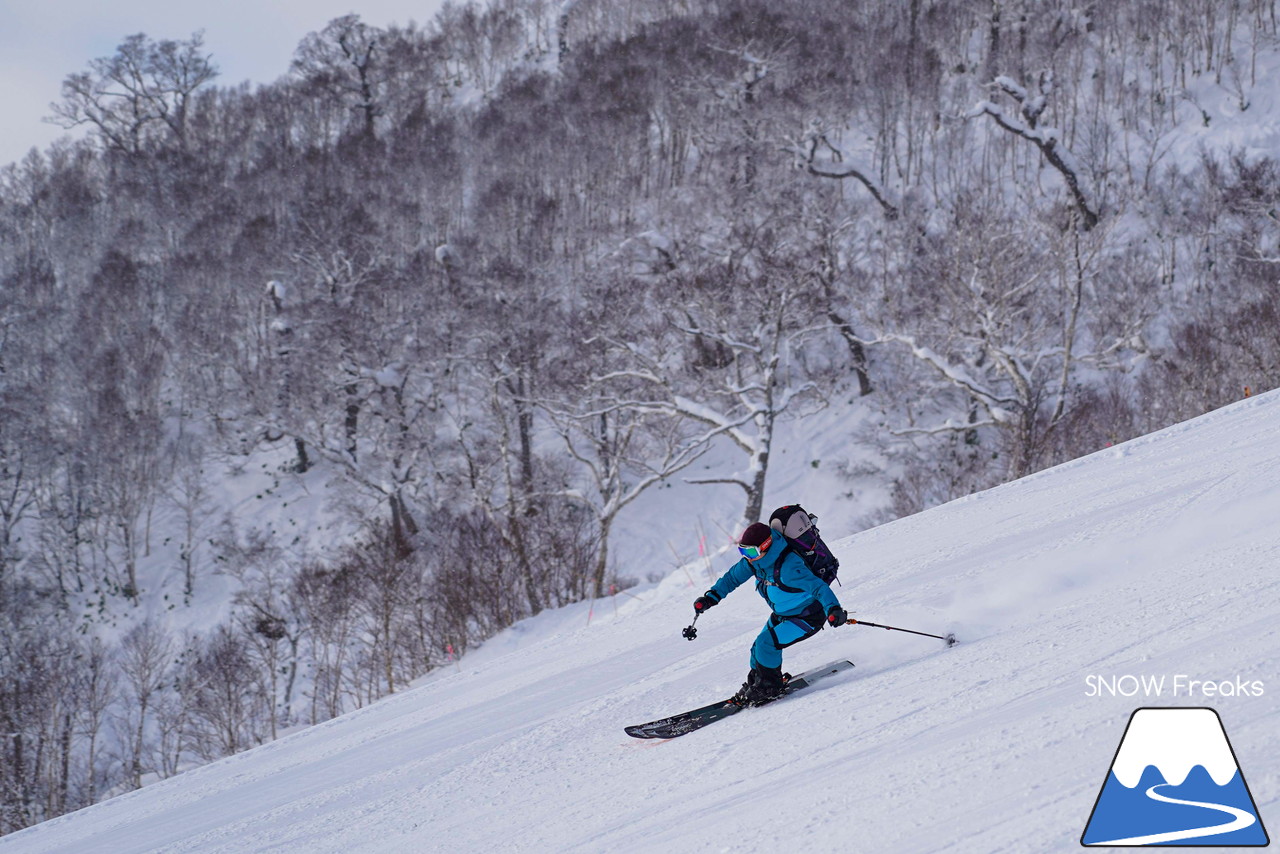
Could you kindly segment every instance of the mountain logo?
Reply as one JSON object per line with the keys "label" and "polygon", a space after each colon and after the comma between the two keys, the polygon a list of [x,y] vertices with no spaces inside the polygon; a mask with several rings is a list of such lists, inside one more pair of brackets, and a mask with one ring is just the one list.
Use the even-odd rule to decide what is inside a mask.
{"label": "mountain logo", "polygon": [[1209,707],[1138,708],[1132,714],[1081,839],[1083,846],[1205,846],[1264,847],[1270,841],[1217,712]]}

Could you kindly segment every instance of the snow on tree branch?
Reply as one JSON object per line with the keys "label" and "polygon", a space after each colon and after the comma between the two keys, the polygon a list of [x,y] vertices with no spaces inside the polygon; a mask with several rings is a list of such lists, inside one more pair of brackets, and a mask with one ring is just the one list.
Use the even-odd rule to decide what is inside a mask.
{"label": "snow on tree branch", "polygon": [[708,340],[720,343],[731,349],[748,352],[759,355],[763,353],[763,349],[759,344],[754,344],[731,337],[726,333],[711,331],[698,327],[688,327],[678,324],[673,324],[676,329],[689,335],[700,336]]}
{"label": "snow on tree branch", "polygon": [[953,364],[928,346],[919,344],[914,337],[897,334],[885,334],[875,341],[865,343],[893,342],[905,345],[910,349],[913,355],[933,368],[952,384],[964,389],[975,399],[980,401],[995,413],[1002,406],[1018,404],[1017,400],[997,393],[989,387],[975,379],[969,372]]}
{"label": "snow on tree branch", "polygon": [[[862,183],[881,207],[887,220],[896,220],[900,214],[898,207],[891,203],[877,183],[868,176],[868,172],[846,161],[846,154],[829,141],[819,122],[813,120],[801,141],[790,148],[791,153],[795,154],[808,173],[815,176],[842,180],[850,177]],[[829,160],[824,162],[818,160],[819,151],[828,152]]]}
{"label": "snow on tree branch", "polygon": [[951,433],[969,432],[984,427],[999,427],[1003,425],[1003,420],[992,419],[971,422],[948,419],[941,424],[933,427],[913,427],[888,429],[890,435],[903,437],[910,436],[926,435],[930,436]]}
{"label": "snow on tree branch", "polygon": [[[1082,219],[1084,230],[1090,230],[1097,224],[1099,216],[1091,207],[1080,185],[1081,167],[1071,152],[1060,144],[1061,133],[1057,128],[1040,128],[1037,123],[1046,105],[1046,94],[1032,97],[1026,89],[1007,77],[997,77],[994,84],[1020,104],[1018,114],[1012,115],[999,105],[989,100],[980,101],[964,117],[975,118],[984,114],[990,116],[1003,129],[1036,145],[1044,157],[1062,176]],[[1042,86],[1049,87],[1051,82],[1042,82]]]}

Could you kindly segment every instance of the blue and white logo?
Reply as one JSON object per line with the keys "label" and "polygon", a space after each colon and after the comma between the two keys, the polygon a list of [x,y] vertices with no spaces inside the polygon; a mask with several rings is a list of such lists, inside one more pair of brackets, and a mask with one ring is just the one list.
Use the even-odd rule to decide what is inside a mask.
{"label": "blue and white logo", "polygon": [[1080,842],[1085,846],[1267,846],[1269,839],[1218,715],[1212,708],[1140,708],[1133,713]]}

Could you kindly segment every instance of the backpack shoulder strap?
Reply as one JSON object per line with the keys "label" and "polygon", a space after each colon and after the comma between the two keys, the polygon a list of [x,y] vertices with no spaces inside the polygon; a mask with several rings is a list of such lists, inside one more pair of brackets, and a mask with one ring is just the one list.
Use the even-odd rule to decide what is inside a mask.
{"label": "backpack shoulder strap", "polygon": [[[784,545],[773,564],[771,572],[760,569],[756,570],[757,577],[767,585],[776,587],[783,592],[794,593],[800,593],[805,591],[783,583],[781,579],[781,566],[788,554],[798,554],[787,539],[783,537]],[[765,572],[767,572],[770,577],[766,577]]]}

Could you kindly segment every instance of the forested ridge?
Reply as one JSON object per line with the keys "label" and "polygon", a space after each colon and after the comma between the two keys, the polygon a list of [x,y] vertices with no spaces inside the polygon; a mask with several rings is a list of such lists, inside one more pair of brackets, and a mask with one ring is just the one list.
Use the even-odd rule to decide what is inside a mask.
{"label": "forested ridge", "polygon": [[[0,189],[0,832],[8,832],[342,713],[398,689],[520,618],[632,583],[608,550],[616,521],[643,491],[676,478],[741,485],[744,520],[759,518],[779,426],[834,408],[849,411],[849,441],[875,450],[880,466],[848,475],[883,484],[893,499],[866,516],[868,526],[1057,464],[1275,386],[1280,372],[1280,174],[1273,154],[1218,128],[1268,116],[1280,57],[1273,0],[1164,0],[1110,4],[992,0],[810,3],[677,0],[500,0],[447,8],[427,26],[377,28],[346,15],[303,39],[287,76],[268,86],[218,87],[214,44],[137,34],[67,78],[51,118],[87,132],[3,169]],[[282,520],[303,493],[322,511],[276,526],[230,512],[228,483],[251,470],[275,484],[256,496],[264,518]],[[736,466],[691,474],[711,447]]]}

